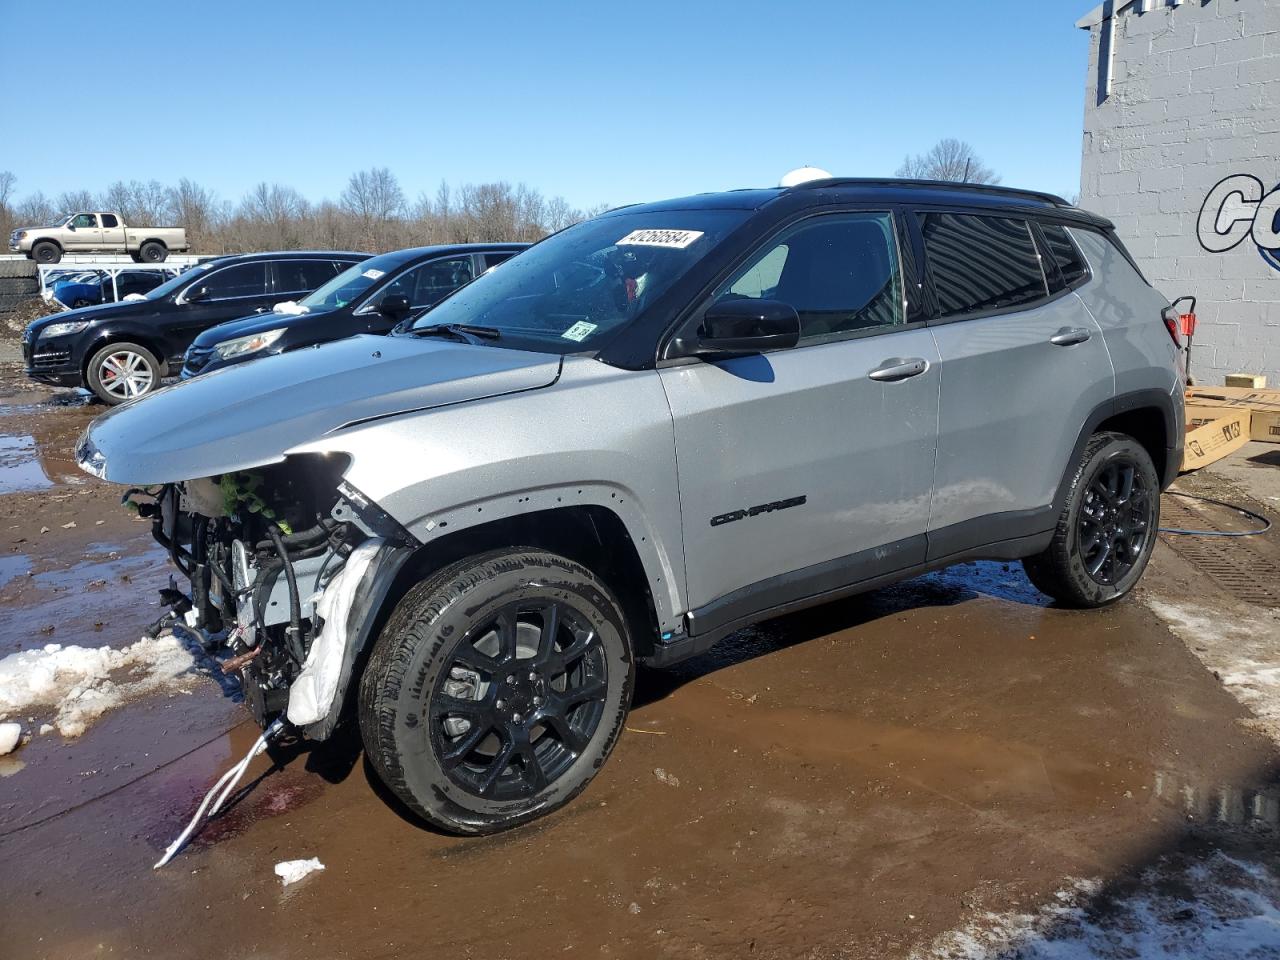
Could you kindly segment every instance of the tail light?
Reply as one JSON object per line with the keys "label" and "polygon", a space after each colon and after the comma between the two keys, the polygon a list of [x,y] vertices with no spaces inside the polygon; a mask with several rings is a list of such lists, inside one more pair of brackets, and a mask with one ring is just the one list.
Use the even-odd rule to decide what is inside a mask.
{"label": "tail light", "polygon": [[1182,345],[1180,316],[1174,307],[1170,306],[1165,308],[1162,312],[1162,318],[1168,332],[1175,345],[1181,350]]}
{"label": "tail light", "polygon": [[[1197,321],[1196,312],[1197,299],[1193,296],[1186,296],[1175,301],[1169,310],[1173,315],[1177,330],[1176,336],[1171,328],[1171,336],[1174,336],[1175,343],[1181,344],[1181,340],[1185,339],[1189,344],[1195,334]],[[1184,312],[1178,308],[1183,304],[1187,304],[1188,308]],[[1165,322],[1167,327],[1170,321],[1166,316]]]}

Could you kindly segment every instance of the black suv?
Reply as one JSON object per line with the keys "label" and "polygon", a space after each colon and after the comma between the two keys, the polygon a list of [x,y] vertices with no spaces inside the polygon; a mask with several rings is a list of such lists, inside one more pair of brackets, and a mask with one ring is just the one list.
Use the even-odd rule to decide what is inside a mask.
{"label": "black suv", "polygon": [[188,350],[180,376],[185,379],[242,362],[360,334],[384,334],[411,315],[431,307],[464,284],[524,249],[523,242],[432,246],[405,249],[376,256],[347,269],[297,303],[283,302],[270,312],[224,323],[200,333]]}
{"label": "black suv", "polygon": [[300,297],[326,283],[348,267],[369,258],[368,254],[345,252],[308,252],[292,251],[231,256],[202,263],[148,292],[144,299],[67,311],[34,320],[23,333],[23,356],[26,375],[38,381],[61,386],[84,386],[111,405],[151,392],[171,370],[176,370],[188,345],[205,328],[255,312],[266,312],[277,302]]}

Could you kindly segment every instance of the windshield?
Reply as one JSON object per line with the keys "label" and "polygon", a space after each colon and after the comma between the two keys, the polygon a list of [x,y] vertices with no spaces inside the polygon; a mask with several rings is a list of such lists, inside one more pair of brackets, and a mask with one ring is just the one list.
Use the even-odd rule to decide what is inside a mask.
{"label": "windshield", "polygon": [[297,302],[310,311],[321,311],[337,309],[345,306],[360,296],[387,273],[401,266],[404,261],[403,255],[381,255],[353,265]]}
{"label": "windshield", "polygon": [[175,292],[192,278],[198,274],[206,271],[217,265],[217,261],[209,261],[197,265],[181,272],[176,276],[166,281],[145,294],[145,298],[149,300],[159,300],[164,299]]}
{"label": "windshield", "polygon": [[410,330],[455,323],[491,327],[501,333],[501,345],[561,353],[590,350],[640,314],[749,215],[745,210],[681,210],[622,213],[580,223],[539,243],[467,285],[415,320]]}

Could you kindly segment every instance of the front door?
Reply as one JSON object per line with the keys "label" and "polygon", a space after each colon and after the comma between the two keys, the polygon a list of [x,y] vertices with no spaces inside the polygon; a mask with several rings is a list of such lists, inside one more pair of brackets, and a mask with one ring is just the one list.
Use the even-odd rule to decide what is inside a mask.
{"label": "front door", "polygon": [[[169,360],[179,361],[189,345],[199,333],[217,324],[247,317],[269,309],[277,300],[269,285],[268,265],[264,260],[230,265],[210,271],[183,294],[178,310],[165,317]],[[192,290],[204,288],[204,295],[195,300],[186,300]]]}
{"label": "front door", "polygon": [[746,297],[782,301],[795,307],[801,318],[802,342],[794,349],[715,362],[685,362],[659,371],[673,412],[689,598],[695,631],[710,630],[750,614],[924,560],[938,420],[938,358],[930,332],[920,323],[906,323],[903,274],[892,214],[859,212],[814,216],[781,231],[707,300]]}
{"label": "front door", "polygon": [[64,236],[64,247],[68,252],[94,250],[101,247],[102,239],[102,234],[97,215],[89,213],[82,213],[74,216],[69,225],[75,229],[67,232]]}

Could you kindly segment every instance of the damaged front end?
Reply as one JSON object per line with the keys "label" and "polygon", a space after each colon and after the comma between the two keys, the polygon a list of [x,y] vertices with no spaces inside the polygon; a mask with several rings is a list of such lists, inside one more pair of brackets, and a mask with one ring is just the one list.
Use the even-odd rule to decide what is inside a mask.
{"label": "damaged front end", "polygon": [[210,649],[222,648],[224,670],[239,675],[246,702],[262,727],[282,717],[312,739],[328,738],[340,719],[356,658],[369,640],[375,615],[402,566],[418,544],[407,531],[342,479],[346,457],[303,453],[268,466],[126,492],[125,502],[151,520],[155,536],[189,584],[189,591],[170,590],[164,598],[185,627],[199,635]]}

